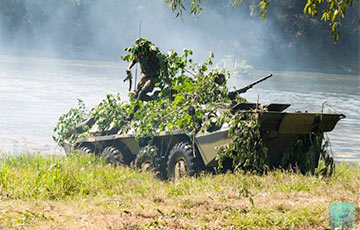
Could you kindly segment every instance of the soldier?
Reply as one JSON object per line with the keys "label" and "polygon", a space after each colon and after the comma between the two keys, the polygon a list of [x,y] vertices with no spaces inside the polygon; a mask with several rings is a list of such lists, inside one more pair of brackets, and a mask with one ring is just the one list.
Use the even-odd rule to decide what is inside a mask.
{"label": "soldier", "polygon": [[128,51],[132,51],[132,54],[130,58],[131,61],[126,71],[128,77],[124,80],[130,80],[129,75],[131,79],[131,69],[136,63],[140,63],[141,73],[141,78],[139,82],[135,91],[135,97],[137,100],[148,101],[153,99],[146,93],[152,92],[156,84],[162,80],[160,77],[164,77],[165,82],[169,84],[169,79],[168,75],[166,59],[159,49],[152,43],[146,39],[142,38],[138,38],[135,42],[134,46],[128,49]]}

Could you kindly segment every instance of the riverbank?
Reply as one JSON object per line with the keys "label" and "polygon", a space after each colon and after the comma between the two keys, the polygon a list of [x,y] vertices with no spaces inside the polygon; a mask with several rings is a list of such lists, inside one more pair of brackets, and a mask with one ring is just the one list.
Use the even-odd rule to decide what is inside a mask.
{"label": "riverbank", "polygon": [[[329,227],[329,203],[336,201],[354,202],[359,214],[360,198],[358,191],[360,184],[360,168],[343,164],[338,165],[335,174],[330,178],[322,178],[318,176],[304,175],[293,172],[275,171],[263,176],[241,172],[216,175],[204,174],[196,178],[186,178],[176,182],[159,180],[151,173],[143,173],[124,167],[115,168],[95,158],[73,156],[69,158],[32,154],[28,155],[4,157],[0,163],[0,194],[2,202],[0,204],[0,228],[21,229],[187,229],[322,229]],[[355,225],[360,226],[359,218]]]}

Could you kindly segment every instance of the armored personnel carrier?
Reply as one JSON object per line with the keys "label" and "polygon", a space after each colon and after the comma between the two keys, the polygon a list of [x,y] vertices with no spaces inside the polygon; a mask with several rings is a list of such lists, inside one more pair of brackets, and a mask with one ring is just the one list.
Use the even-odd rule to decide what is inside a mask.
{"label": "armored personnel carrier", "polygon": [[[178,178],[186,175],[191,176],[202,170],[212,169],[218,165],[217,156],[219,147],[231,143],[232,139],[228,134],[229,128],[225,123],[221,127],[192,135],[186,131],[180,130],[159,132],[150,138],[136,138],[135,134],[127,133],[121,133],[93,135],[86,138],[80,138],[73,142],[65,141],[64,148],[67,153],[77,149],[80,153],[93,154],[104,157],[109,162],[116,164],[133,165],[144,170],[152,169],[165,178]],[[290,164],[296,165],[299,158],[295,156],[291,159],[284,159],[287,152],[291,151],[293,144],[302,139],[301,151],[306,152],[312,147],[315,153],[307,160],[311,162],[311,167],[305,170],[314,170],[318,165],[320,154],[321,143],[315,142],[315,135],[322,136],[324,132],[331,132],[339,120],[345,117],[341,114],[305,113],[297,112],[293,113],[283,112],[291,105],[287,104],[277,104],[261,105],[254,103],[238,103],[227,107],[233,114],[240,113],[258,113],[259,124],[262,141],[268,150],[267,158],[270,167],[285,167]],[[272,76],[270,75],[236,91],[230,93],[229,96],[244,92],[256,84]]]}

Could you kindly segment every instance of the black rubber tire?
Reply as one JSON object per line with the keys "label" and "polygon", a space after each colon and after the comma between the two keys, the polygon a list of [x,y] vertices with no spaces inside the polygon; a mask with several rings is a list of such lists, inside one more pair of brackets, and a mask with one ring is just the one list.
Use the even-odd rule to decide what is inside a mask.
{"label": "black rubber tire", "polygon": [[[181,142],[175,145],[170,152],[168,157],[167,166],[167,178],[170,179],[178,179],[182,177],[189,176],[193,176],[200,170],[199,166],[201,165],[197,163],[197,159],[194,157],[193,148],[189,143]],[[183,174],[179,171],[181,170],[179,167],[178,171],[179,175],[177,175],[176,170],[177,165],[182,165],[180,164],[184,164],[184,168],[185,174],[181,175]]]}
{"label": "black rubber tire", "polygon": [[90,147],[86,146],[82,146],[80,147],[78,152],[81,154],[93,155],[94,153],[94,152]]}
{"label": "black rubber tire", "polygon": [[102,159],[103,157],[107,163],[110,163],[114,165],[114,166],[118,166],[119,165],[124,164],[123,155],[121,151],[115,147],[113,146],[108,146],[102,151],[101,155]]}
{"label": "black rubber tire", "polygon": [[[140,169],[146,171],[151,170],[155,170],[156,168],[156,161],[157,149],[153,146],[144,146],[146,147],[142,147],[139,152],[136,156],[135,162],[135,166]],[[149,166],[148,168],[144,168],[144,164],[146,164]]]}

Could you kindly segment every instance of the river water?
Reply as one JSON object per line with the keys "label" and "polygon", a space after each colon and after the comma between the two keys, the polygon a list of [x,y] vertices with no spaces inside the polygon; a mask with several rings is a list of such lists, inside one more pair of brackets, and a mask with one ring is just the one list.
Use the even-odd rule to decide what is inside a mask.
{"label": "river water", "polygon": [[[63,153],[62,149],[56,145],[52,139],[53,129],[60,115],[66,113],[70,107],[75,107],[78,99],[82,99],[89,108],[97,104],[109,93],[119,93],[121,98],[126,102],[128,85],[122,82],[125,74],[126,65],[122,62],[103,62],[62,60],[0,56],[0,151],[4,153],[11,152],[37,151],[45,153]],[[360,161],[360,146],[359,142],[360,132],[360,76],[348,75],[338,75],[315,73],[255,71],[251,77],[234,77],[229,81],[229,85],[241,87],[262,76],[272,73],[273,77],[251,89],[242,96],[255,103],[258,99],[260,104],[279,103],[289,103],[293,105],[285,111],[290,112],[298,111],[319,112],[324,102],[325,107],[324,112],[328,111],[345,114],[346,118],[340,121],[333,132],[328,133],[332,150],[337,160],[352,161]]]}

